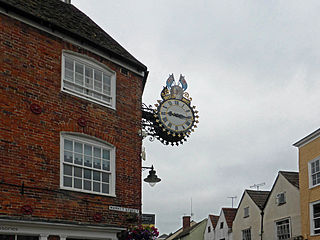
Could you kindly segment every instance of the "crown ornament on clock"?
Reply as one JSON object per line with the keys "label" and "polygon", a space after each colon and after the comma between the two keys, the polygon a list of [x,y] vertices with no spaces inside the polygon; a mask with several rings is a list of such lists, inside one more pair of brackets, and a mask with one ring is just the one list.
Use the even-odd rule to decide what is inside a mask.
{"label": "crown ornament on clock", "polygon": [[178,145],[184,143],[197,126],[199,116],[195,106],[191,106],[192,99],[187,92],[185,92],[188,86],[184,76],[180,75],[179,81],[176,82],[172,73],[167,80],[166,85],[161,92],[161,96],[162,100],[158,100],[155,105],[155,109],[150,106],[143,105],[142,110],[143,119],[142,124],[144,135],[149,135],[152,142],[156,138],[164,144]]}

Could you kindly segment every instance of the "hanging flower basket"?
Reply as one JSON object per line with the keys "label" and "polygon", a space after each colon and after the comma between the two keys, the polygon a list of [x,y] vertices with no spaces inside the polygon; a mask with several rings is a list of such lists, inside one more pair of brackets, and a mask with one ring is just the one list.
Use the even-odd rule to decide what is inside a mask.
{"label": "hanging flower basket", "polygon": [[159,234],[159,233],[157,229],[158,228],[146,226],[148,227],[143,227],[142,225],[135,227],[134,228],[129,230],[128,233],[128,240],[154,240]]}

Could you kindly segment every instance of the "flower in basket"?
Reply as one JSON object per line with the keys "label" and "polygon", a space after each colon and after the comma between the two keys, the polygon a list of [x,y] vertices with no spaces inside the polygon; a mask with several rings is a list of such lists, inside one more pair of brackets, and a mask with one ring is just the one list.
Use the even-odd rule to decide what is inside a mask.
{"label": "flower in basket", "polygon": [[153,227],[154,226],[150,227],[149,226],[145,227],[141,226],[143,225],[139,225],[128,231],[128,240],[154,240],[159,234],[157,228]]}

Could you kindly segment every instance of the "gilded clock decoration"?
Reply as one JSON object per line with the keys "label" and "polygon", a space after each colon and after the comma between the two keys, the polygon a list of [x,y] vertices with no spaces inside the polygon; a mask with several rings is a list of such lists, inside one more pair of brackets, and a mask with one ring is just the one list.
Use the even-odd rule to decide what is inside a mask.
{"label": "gilded clock decoration", "polygon": [[161,92],[161,96],[162,100],[158,100],[155,105],[156,109],[152,109],[151,107],[143,106],[143,127],[152,138],[152,140],[156,138],[165,144],[177,145],[182,144],[191,133],[198,126],[194,125],[199,122],[198,119],[199,118],[197,109],[195,111],[195,106],[191,106],[192,99],[187,92],[185,92],[188,86],[184,76],[181,75],[177,84],[172,73],[167,80],[166,85]]}

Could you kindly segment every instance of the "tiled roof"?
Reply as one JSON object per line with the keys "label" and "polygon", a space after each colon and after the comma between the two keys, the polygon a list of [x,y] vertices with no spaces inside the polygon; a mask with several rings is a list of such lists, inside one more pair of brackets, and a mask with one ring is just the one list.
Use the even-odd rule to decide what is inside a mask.
{"label": "tiled roof", "polygon": [[299,173],[297,172],[282,171],[278,172],[283,175],[291,184],[298,188],[299,188]]}
{"label": "tiled roof", "polygon": [[270,192],[271,191],[265,191],[249,190],[245,190],[248,194],[258,207],[262,210],[264,208],[265,204],[266,201]]}
{"label": "tiled roof", "polygon": [[222,208],[223,213],[224,211],[224,216],[225,216],[228,227],[231,228],[232,226],[233,221],[236,215],[237,209],[238,208]]}
{"label": "tiled roof", "polygon": [[209,215],[209,217],[211,221],[213,228],[215,228],[217,224],[219,217],[220,216],[214,215]]}
{"label": "tiled roof", "polygon": [[147,70],[146,66],[144,65],[135,58],[109,35],[87,16],[73,5],[65,3],[60,0],[0,0],[0,6],[6,9],[7,12],[14,12],[42,25],[59,31],[65,34],[88,44],[95,48],[99,49],[108,55],[119,59],[141,70]]}

